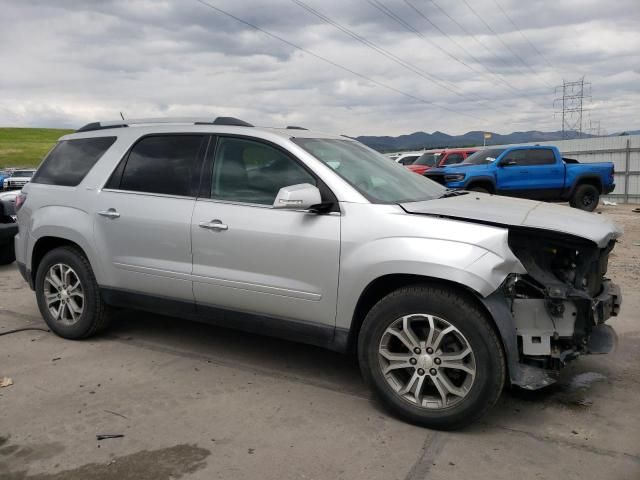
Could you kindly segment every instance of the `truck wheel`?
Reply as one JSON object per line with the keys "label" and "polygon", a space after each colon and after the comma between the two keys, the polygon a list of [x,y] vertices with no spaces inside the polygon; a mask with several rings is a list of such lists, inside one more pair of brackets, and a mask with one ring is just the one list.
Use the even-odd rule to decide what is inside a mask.
{"label": "truck wheel", "polygon": [[571,207],[591,212],[595,210],[599,202],[599,197],[600,195],[598,190],[595,186],[588,184],[582,184],[576,188],[570,202]]}
{"label": "truck wheel", "polygon": [[79,339],[88,337],[105,328],[109,321],[109,308],[101,299],[95,277],[86,256],[80,249],[73,247],[60,247],[48,252],[39,264],[36,275],[36,296],[39,309],[45,321],[51,330],[61,337],[69,339]]}
{"label": "truck wheel", "polygon": [[15,261],[15,252],[14,248],[15,248],[13,239],[12,237],[9,241],[3,244],[0,244],[0,265],[7,265]]}
{"label": "truck wheel", "polygon": [[501,394],[506,374],[505,360],[501,344],[484,313],[465,296],[450,288],[423,285],[401,288],[382,298],[366,316],[358,340],[358,358],[363,377],[385,407],[402,419],[424,427],[446,430],[461,428],[477,420],[493,406]]}

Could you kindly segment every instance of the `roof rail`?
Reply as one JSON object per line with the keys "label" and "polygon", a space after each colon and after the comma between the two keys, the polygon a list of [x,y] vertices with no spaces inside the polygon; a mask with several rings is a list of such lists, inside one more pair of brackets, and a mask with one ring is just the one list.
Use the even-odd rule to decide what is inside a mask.
{"label": "roof rail", "polygon": [[88,123],[75,131],[78,132],[83,132],[114,128],[120,128],[134,125],[149,124],[184,124],[207,125],[218,125],[239,126],[252,127],[254,126],[242,120],[232,117],[218,117],[212,120],[210,118],[169,117],[165,118],[151,118],[133,119],[113,121],[105,121]]}
{"label": "roof rail", "polygon": [[307,128],[299,126],[286,126],[286,129],[299,130],[308,130]]}

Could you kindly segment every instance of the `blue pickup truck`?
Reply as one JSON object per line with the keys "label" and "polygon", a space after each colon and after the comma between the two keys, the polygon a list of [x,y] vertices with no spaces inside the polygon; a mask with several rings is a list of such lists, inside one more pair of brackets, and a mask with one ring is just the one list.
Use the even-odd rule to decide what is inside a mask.
{"label": "blue pickup truck", "polygon": [[581,164],[576,160],[563,158],[557,147],[541,146],[517,146],[502,148],[491,148],[479,151],[468,157],[461,163],[425,171],[425,176],[449,188],[484,192],[547,201],[568,201],[572,207],[592,212],[597,207],[600,195],[610,193],[614,188],[614,166],[611,162]]}

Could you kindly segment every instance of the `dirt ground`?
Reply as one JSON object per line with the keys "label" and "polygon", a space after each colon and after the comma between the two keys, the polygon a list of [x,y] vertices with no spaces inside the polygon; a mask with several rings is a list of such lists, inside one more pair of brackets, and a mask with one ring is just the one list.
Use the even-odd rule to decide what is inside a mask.
{"label": "dirt ground", "polygon": [[[180,320],[124,311],[107,334],[87,341],[65,341],[48,332],[32,331],[0,336],[0,377],[11,377],[14,384],[0,389],[0,480],[168,479],[487,479],[640,480],[640,214],[631,212],[633,206],[602,207],[601,211],[623,226],[625,234],[611,257],[609,276],[622,285],[624,302],[620,316],[611,320],[621,339],[615,354],[582,358],[563,371],[560,383],[538,392],[506,391],[494,409],[479,423],[461,432],[445,433],[414,427],[390,417],[369,396],[353,359],[320,349]],[[38,312],[34,297],[13,266],[0,267],[0,332],[24,326],[45,326]],[[117,434],[125,436],[97,441],[97,434]]]}

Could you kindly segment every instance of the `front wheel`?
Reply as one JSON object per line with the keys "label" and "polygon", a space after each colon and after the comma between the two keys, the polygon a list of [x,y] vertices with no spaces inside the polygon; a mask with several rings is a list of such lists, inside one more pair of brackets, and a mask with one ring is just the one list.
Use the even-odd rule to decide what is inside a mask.
{"label": "front wheel", "polygon": [[371,310],[365,318],[358,341],[358,356],[363,377],[374,393],[390,411],[406,421],[430,428],[449,430],[460,428],[477,420],[494,405],[501,393],[506,373],[505,362],[501,344],[484,313],[464,295],[453,289],[425,285],[401,288],[381,299]]}
{"label": "front wheel", "polygon": [[589,184],[585,184],[577,186],[570,201],[572,207],[591,212],[595,210],[599,202],[599,198],[600,194],[598,189],[594,186]]}

